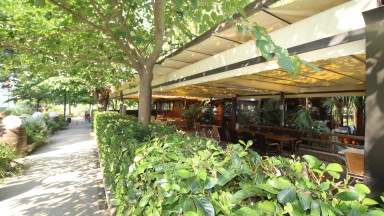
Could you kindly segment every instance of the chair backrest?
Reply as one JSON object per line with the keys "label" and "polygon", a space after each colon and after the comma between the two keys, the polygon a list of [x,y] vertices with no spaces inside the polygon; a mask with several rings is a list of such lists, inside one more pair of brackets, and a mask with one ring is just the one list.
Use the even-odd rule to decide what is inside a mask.
{"label": "chair backrest", "polygon": [[229,136],[230,140],[229,141],[233,143],[238,143],[238,139],[239,141],[237,131],[232,129],[227,130],[229,131]]}
{"label": "chair backrest", "polygon": [[258,144],[259,148],[261,153],[266,155],[267,153],[267,144],[265,136],[261,134],[255,134],[256,143]]}
{"label": "chair backrest", "polygon": [[201,130],[200,123],[198,122],[194,122],[193,124],[196,131],[200,131]]}
{"label": "chair backrest", "polygon": [[298,139],[296,140],[301,140],[302,134],[302,132],[298,131],[290,131],[289,134],[289,136]]}
{"label": "chair backrest", "polygon": [[211,136],[212,138],[220,136],[219,135],[219,131],[218,130],[219,126],[213,125],[212,127]]}
{"label": "chair backrest", "polygon": [[218,130],[220,141],[222,141],[227,142],[228,140],[227,132],[225,128],[221,127],[219,127]]}
{"label": "chair backrest", "polygon": [[364,175],[364,154],[357,153],[353,152],[345,152],[346,162],[348,171],[352,174],[362,176]]}

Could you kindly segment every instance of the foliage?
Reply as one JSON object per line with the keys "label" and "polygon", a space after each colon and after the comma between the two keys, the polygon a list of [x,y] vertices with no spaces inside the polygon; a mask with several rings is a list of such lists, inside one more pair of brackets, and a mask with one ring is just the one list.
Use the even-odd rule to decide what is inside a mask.
{"label": "foliage", "polygon": [[16,158],[15,151],[15,149],[10,148],[4,144],[5,143],[0,142],[0,179],[10,175],[14,169],[15,168],[11,166],[12,161]]}
{"label": "foliage", "polygon": [[119,215],[258,215],[380,215],[384,214],[383,208],[369,207],[378,203],[374,200],[365,197],[371,192],[364,184],[356,184],[354,188],[347,185],[348,180],[338,181],[343,170],[341,165],[333,163],[326,165],[314,157],[307,155],[303,156],[304,161],[297,157],[288,158],[278,157],[261,157],[255,152],[249,149],[253,142],[230,145],[224,150],[219,147],[215,141],[198,137],[179,134],[162,126],[145,126],[138,124],[136,119],[131,117],[122,117],[115,113],[97,113],[96,118],[96,133],[105,174],[109,181],[117,206]]}
{"label": "foliage", "polygon": [[261,121],[263,124],[270,125],[279,125],[281,112],[279,108],[280,104],[280,99],[268,99],[264,104],[261,110],[262,116]]}
{"label": "foliage", "polygon": [[58,116],[60,117],[56,120],[46,120],[47,130],[52,134],[58,131],[65,129],[67,126],[67,120],[63,117],[65,116]]}
{"label": "foliage", "polygon": [[48,129],[46,124],[43,118],[37,118],[27,117],[23,122],[23,126],[26,127],[27,144],[29,145],[35,143],[39,143],[47,142],[48,140]]}
{"label": "foliage", "polygon": [[[268,59],[274,54],[278,59],[278,64],[289,72],[292,76],[296,76],[303,64],[315,68],[316,67],[302,60],[298,56],[290,55],[286,49],[278,46],[273,42],[266,29],[254,23],[251,28],[247,27],[247,18],[244,9],[251,1],[247,0],[226,0],[186,1],[180,0],[174,1],[104,1],[82,0],[74,1],[52,0],[36,0],[32,1],[20,0],[2,0],[0,6],[1,10],[0,36],[4,41],[1,46],[0,58],[8,61],[0,68],[7,72],[17,69],[22,70],[27,69],[34,72],[49,74],[60,72],[82,78],[94,84],[98,83],[105,87],[112,83],[117,84],[121,81],[127,81],[136,72],[140,78],[140,93],[139,114],[141,122],[149,123],[150,85],[153,78],[153,67],[157,61],[209,29],[215,29],[219,26],[237,25],[239,31],[249,34],[254,34],[256,38],[256,45],[260,50],[264,58]],[[13,55],[18,58],[9,58]]]}
{"label": "foliage", "polygon": [[188,120],[188,124],[191,125],[197,120],[201,113],[202,107],[201,109],[201,105],[197,104],[193,104],[189,106],[188,109],[184,109],[181,114],[184,118]]}

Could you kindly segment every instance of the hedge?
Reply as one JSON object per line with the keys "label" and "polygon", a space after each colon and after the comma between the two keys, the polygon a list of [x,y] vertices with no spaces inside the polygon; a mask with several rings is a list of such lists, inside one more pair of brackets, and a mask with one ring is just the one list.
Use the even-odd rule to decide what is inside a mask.
{"label": "hedge", "polygon": [[338,181],[342,167],[335,163],[326,165],[314,157],[309,155],[299,158],[294,156],[290,158],[276,157],[261,157],[255,152],[250,150],[251,142],[228,145],[227,149],[222,149],[215,141],[194,136],[189,136],[175,132],[175,128],[171,127],[151,125],[142,125],[133,117],[123,117],[116,113],[96,113],[95,128],[102,161],[104,168],[104,174],[111,184],[111,190],[115,199],[119,215],[275,215],[384,215],[383,208],[376,201],[366,197],[370,192],[369,188],[362,184],[357,184],[353,187],[348,186],[348,180]]}

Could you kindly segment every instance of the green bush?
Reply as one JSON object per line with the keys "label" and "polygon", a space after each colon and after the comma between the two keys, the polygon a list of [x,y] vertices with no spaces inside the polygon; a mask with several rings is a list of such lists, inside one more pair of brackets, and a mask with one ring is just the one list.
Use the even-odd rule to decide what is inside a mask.
{"label": "green bush", "polygon": [[48,140],[48,129],[46,124],[43,118],[33,118],[29,117],[31,118],[26,118],[23,122],[23,126],[26,127],[27,144],[29,145],[35,143],[40,143],[47,142]]}
{"label": "green bush", "polygon": [[11,166],[11,162],[16,158],[15,151],[14,149],[8,147],[3,143],[0,142],[0,178],[3,178],[10,175],[14,169],[15,168]]}
{"label": "green bush", "polygon": [[140,125],[134,117],[121,117],[118,113],[96,113],[95,128],[105,175],[109,180],[119,214],[126,215],[309,215],[384,215],[383,208],[369,207],[379,203],[366,197],[370,193],[369,188],[362,184],[357,184],[352,188],[347,185],[348,181],[337,181],[343,168],[338,164],[324,164],[314,157],[307,155],[303,157],[303,161],[297,157],[288,158],[278,157],[261,157],[255,152],[249,149],[252,142],[230,145],[224,150],[219,147],[215,141],[193,136],[187,136],[175,132],[174,128],[151,125]]}

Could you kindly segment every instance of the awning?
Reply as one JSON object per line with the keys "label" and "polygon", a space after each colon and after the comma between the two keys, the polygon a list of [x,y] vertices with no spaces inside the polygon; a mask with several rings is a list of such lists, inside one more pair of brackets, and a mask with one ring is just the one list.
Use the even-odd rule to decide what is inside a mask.
{"label": "awning", "polygon": [[[316,72],[308,68],[303,68],[299,76],[293,79],[289,74],[278,66],[276,59],[265,61],[260,55],[255,45],[255,38],[245,32],[238,32],[236,26],[220,26],[214,31],[205,34],[163,60],[156,65],[154,71],[154,79],[152,83],[152,91],[153,95],[210,97],[217,98],[234,97],[245,98],[272,97],[286,91],[288,96],[297,97],[316,95],[364,95],[365,85],[365,27],[362,12],[376,7],[376,0],[367,1],[325,0],[318,2],[311,0],[298,0],[288,4],[273,8],[260,7],[255,9],[249,20],[254,21],[268,30],[275,43],[286,48],[292,53],[296,53],[302,58],[317,65],[322,71]],[[127,86],[133,83],[126,83],[121,89],[125,98],[137,98],[138,88],[127,89]],[[118,97],[118,93],[112,96]],[[138,84],[138,79],[134,83]]]}

